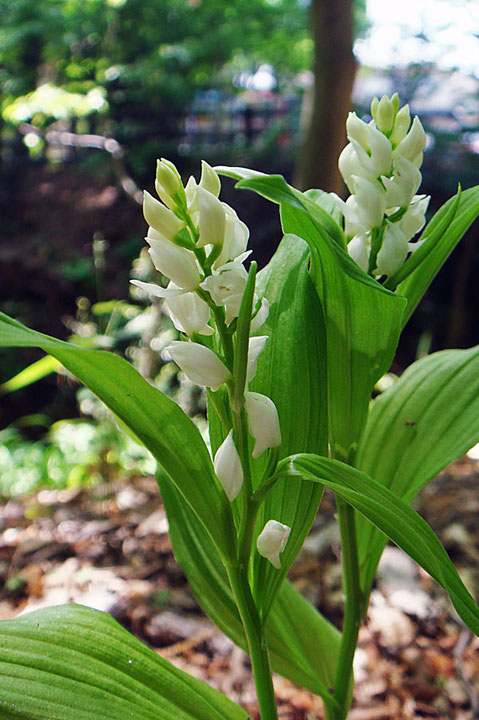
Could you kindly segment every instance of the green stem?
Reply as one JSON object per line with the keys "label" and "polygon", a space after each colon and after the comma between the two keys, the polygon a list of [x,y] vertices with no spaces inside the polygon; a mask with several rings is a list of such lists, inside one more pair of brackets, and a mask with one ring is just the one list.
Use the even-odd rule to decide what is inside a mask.
{"label": "green stem", "polygon": [[247,568],[243,565],[227,567],[227,571],[230,583],[242,621],[248,644],[257,695],[258,705],[260,712],[261,720],[277,720],[278,717],[268,650],[261,621],[252,596],[247,576]]}
{"label": "green stem", "polygon": [[353,660],[357,644],[362,614],[362,603],[355,518],[355,510],[342,499],[336,496],[338,515],[342,545],[343,586],[345,598],[345,607],[343,627],[340,650],[336,672],[333,696],[339,706],[339,710],[333,709],[330,720],[346,720],[351,701],[351,684],[353,680]]}

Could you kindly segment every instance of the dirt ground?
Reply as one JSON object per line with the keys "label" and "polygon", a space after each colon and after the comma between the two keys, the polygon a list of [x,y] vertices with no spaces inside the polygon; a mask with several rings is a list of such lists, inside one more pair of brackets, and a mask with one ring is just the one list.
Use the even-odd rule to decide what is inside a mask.
{"label": "dirt ground", "polygon": [[[11,618],[26,610],[73,601],[110,612],[116,619],[170,662],[220,689],[258,719],[248,658],[204,616],[173,556],[168,535],[168,524],[154,478],[136,478],[87,490],[43,490],[28,498],[3,500],[0,505],[0,619]],[[355,661],[356,689],[350,720],[408,720],[412,718],[467,720],[479,717],[479,641],[463,626],[442,590],[403,553],[391,545],[385,552],[372,598],[368,620],[362,631]],[[469,588],[477,598],[479,587],[479,537],[477,518],[479,507],[479,462],[465,458],[455,463],[424,490],[416,507],[437,532]],[[336,624],[341,623],[342,603],[338,562],[339,547],[332,497],[326,496],[316,523],[290,575],[297,587]],[[275,686],[281,720],[318,720],[323,718],[321,700],[275,675]]]}

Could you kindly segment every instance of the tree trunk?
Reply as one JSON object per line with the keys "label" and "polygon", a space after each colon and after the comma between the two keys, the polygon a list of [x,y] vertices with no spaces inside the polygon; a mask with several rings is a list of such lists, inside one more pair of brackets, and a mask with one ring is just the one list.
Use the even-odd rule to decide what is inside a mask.
{"label": "tree trunk", "polygon": [[353,37],[352,0],[312,0],[311,7],[312,32],[314,43],[314,82],[311,106],[304,128],[304,139],[300,153],[297,171],[296,184],[302,189],[315,188],[342,193],[343,185],[337,166],[338,157],[346,142],[345,121],[351,106],[351,97],[356,68],[356,64],[352,49]]}

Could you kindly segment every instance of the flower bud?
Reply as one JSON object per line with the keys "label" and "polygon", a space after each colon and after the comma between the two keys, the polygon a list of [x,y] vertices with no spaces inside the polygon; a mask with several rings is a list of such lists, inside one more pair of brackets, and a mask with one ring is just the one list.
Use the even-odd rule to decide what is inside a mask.
{"label": "flower bud", "polygon": [[408,252],[408,240],[397,224],[387,222],[384,232],[382,246],[377,256],[377,266],[375,271],[375,275],[392,275],[400,268],[406,259]]}
{"label": "flower bud", "polygon": [[224,207],[222,202],[210,192],[199,186],[195,189],[199,208],[199,239],[197,243],[197,247],[204,247],[209,244],[218,245],[222,245],[224,241],[226,220]]}
{"label": "flower bud", "polygon": [[371,114],[374,119],[379,130],[384,133],[390,133],[393,127],[399,99],[397,93],[391,98],[385,95],[382,96],[381,100],[375,97],[371,103]]}
{"label": "flower bud", "polygon": [[[194,333],[198,333],[204,335],[211,335],[214,331],[208,324],[210,317],[210,309],[206,303],[193,292],[188,292],[177,296],[169,298],[164,302],[164,306],[167,310],[173,323],[178,330],[185,333],[190,336]],[[174,289],[178,287],[174,283],[170,282],[167,289]]]}
{"label": "flower bud", "polygon": [[218,449],[214,458],[214,466],[215,472],[228,498],[231,502],[236,498],[242,486],[244,478],[240,458],[234,443],[231,430],[224,441]]}
{"label": "flower bud", "polygon": [[257,539],[257,549],[260,555],[270,561],[276,569],[281,569],[280,553],[284,551],[286,545],[291,531],[290,527],[275,520],[269,520],[265,525],[263,530]]}
{"label": "flower bud", "polygon": [[221,252],[214,264],[215,269],[236,258],[240,255],[245,252],[247,246],[249,235],[249,229],[237,216],[236,212],[226,204],[222,203],[225,213],[225,230],[223,247]]}
{"label": "flower bud", "polygon": [[209,292],[216,305],[223,305],[226,309],[225,320],[227,325],[231,323],[234,318],[238,316],[241,303],[248,276],[248,274],[241,262],[236,261],[228,263],[214,271],[214,274],[208,277],[201,283],[201,287]]}
{"label": "flower bud", "polygon": [[349,197],[346,202],[345,217],[348,221],[349,215],[346,208],[351,209],[351,221],[355,222],[358,218],[361,225],[367,230],[380,226],[382,222],[386,206],[386,194],[383,188],[377,183],[371,182],[361,177],[354,176],[354,181],[356,189],[355,195]]}
{"label": "flower bud", "polygon": [[258,458],[267,448],[276,447],[281,444],[281,436],[278,413],[274,402],[266,396],[255,392],[246,392],[245,397],[245,405],[248,418],[248,423],[250,432],[256,442],[252,455],[253,458]]}
{"label": "flower bud", "polygon": [[151,227],[167,239],[171,240],[185,224],[169,209],[157,200],[149,193],[145,190],[144,194],[143,213],[146,221]]}
{"label": "flower bud", "polygon": [[249,339],[248,359],[247,374],[247,383],[249,383],[254,377],[256,373],[259,356],[264,348],[265,344],[268,339],[268,336],[256,336]]}
{"label": "flower bud", "polygon": [[368,125],[357,116],[355,112],[349,112],[346,122],[346,126],[347,136],[350,141],[354,140],[360,144],[366,151],[369,147],[369,138]]}
{"label": "flower bud", "polygon": [[167,207],[173,210],[178,206],[178,202],[184,195],[184,190],[180,175],[174,164],[163,158],[157,161],[157,169],[155,187],[159,197]]}
{"label": "flower bud", "polygon": [[414,164],[401,155],[394,158],[394,164],[393,177],[389,178],[383,175],[382,180],[386,190],[386,207],[404,207],[408,205],[415,194],[421,183],[422,176],[420,172]]}
{"label": "flower bud", "polygon": [[214,352],[198,343],[191,342],[173,341],[166,349],[170,356],[191,381],[201,386],[209,387],[214,391],[218,389],[221,385],[229,379],[230,374],[227,368]]}
{"label": "flower bud", "polygon": [[416,116],[408,133],[400,142],[394,152],[395,156],[401,155],[418,166],[420,166],[422,159],[422,154],[426,145],[427,136],[418,117]]}
{"label": "flower bud", "polygon": [[408,131],[410,124],[410,115],[409,106],[406,104],[399,110],[396,116],[393,131],[390,137],[391,142],[396,145],[404,138]]}
{"label": "flower bud", "polygon": [[144,239],[146,239],[150,246],[149,252],[156,269],[175,283],[179,287],[185,290],[194,290],[200,285],[200,275],[196,259],[193,253],[166,240],[162,241],[148,236]]}
{"label": "flower bud", "polygon": [[361,163],[357,153],[352,143],[348,143],[340,154],[338,161],[338,167],[343,178],[351,194],[355,192],[353,176],[361,176],[369,180],[374,181],[377,177],[374,172],[366,169]]}
{"label": "flower bud", "polygon": [[[256,315],[252,318],[250,327],[250,331],[255,332],[265,323],[268,317],[269,313],[269,302],[266,297],[263,297],[261,301],[260,307]],[[255,304],[257,307],[257,302],[255,299]]]}
{"label": "flower bud", "polygon": [[369,266],[370,242],[370,237],[369,233],[364,233],[354,236],[347,246],[348,253],[351,257],[362,270],[367,273]]}
{"label": "flower bud", "polygon": [[203,188],[212,194],[216,197],[220,195],[221,185],[219,178],[217,174],[213,169],[206,161],[201,160],[202,170],[199,186]]}
{"label": "flower bud", "polygon": [[411,204],[406,212],[399,222],[397,223],[408,240],[409,240],[421,230],[425,224],[426,220],[425,216],[431,196],[419,195],[413,198]]}

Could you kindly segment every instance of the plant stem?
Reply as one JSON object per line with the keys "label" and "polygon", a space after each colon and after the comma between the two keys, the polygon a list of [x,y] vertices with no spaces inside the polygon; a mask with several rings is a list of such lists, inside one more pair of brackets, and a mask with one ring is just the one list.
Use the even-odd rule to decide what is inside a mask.
{"label": "plant stem", "polygon": [[227,568],[229,580],[242,621],[247,640],[257,695],[258,705],[260,712],[261,720],[278,720],[277,710],[268,651],[261,621],[252,596],[247,576],[247,569],[243,564],[236,566],[231,566]]}
{"label": "plant stem", "polygon": [[333,709],[330,720],[345,720],[349,710],[351,699],[351,683],[353,679],[353,661],[356,648],[361,621],[362,611],[362,604],[355,519],[355,510],[342,499],[336,496],[338,515],[342,545],[343,586],[345,597],[345,610],[340,652],[337,665],[333,696],[339,706],[339,710]]}

